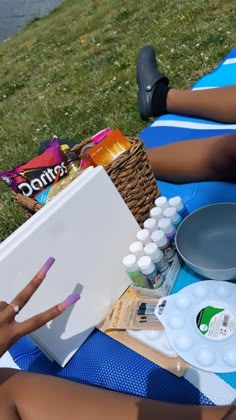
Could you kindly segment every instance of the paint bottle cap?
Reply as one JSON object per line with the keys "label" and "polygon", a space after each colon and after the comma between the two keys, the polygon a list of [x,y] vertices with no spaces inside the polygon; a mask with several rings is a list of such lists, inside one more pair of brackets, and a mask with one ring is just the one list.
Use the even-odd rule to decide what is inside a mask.
{"label": "paint bottle cap", "polygon": [[157,222],[159,220],[163,217],[162,209],[159,207],[155,207],[151,209],[150,214],[151,218],[155,218]]}
{"label": "paint bottle cap", "polygon": [[131,254],[135,255],[137,259],[144,255],[144,252],[142,243],[140,241],[136,241],[132,243],[131,243],[129,247],[129,250]]}
{"label": "paint bottle cap", "polygon": [[136,236],[136,237],[141,243],[145,245],[150,242],[151,242],[151,238],[150,233],[148,229],[142,229],[140,230],[139,230]]}
{"label": "paint bottle cap", "polygon": [[176,196],[169,199],[169,205],[172,207],[176,208],[177,212],[178,211],[184,208],[181,198],[182,197]]}
{"label": "paint bottle cap", "polygon": [[136,271],[140,268],[138,268],[137,260],[135,256],[135,255],[130,254],[130,255],[125,256],[122,261],[124,266],[128,272],[131,272]]}
{"label": "paint bottle cap", "polygon": [[142,256],[138,261],[138,265],[143,274],[145,274],[147,275],[155,271],[155,267],[150,257],[148,256]]}
{"label": "paint bottle cap", "polygon": [[163,215],[167,218],[171,220],[172,224],[174,222],[177,222],[180,218],[179,213],[178,215],[177,211],[175,207],[169,207],[167,208],[163,211]]}
{"label": "paint bottle cap", "polygon": [[174,227],[171,222],[170,219],[166,218],[163,218],[158,221],[158,225],[159,229],[163,230],[165,234],[167,234],[171,233],[174,229]]}
{"label": "paint bottle cap", "polygon": [[155,229],[156,231],[157,226],[157,222],[155,218],[149,218],[144,221],[144,229],[148,229],[151,234]]}
{"label": "paint bottle cap", "polygon": [[155,206],[159,207],[163,210],[168,207],[168,202],[166,197],[164,196],[160,196],[162,197],[158,197],[155,201]]}
{"label": "paint bottle cap", "polygon": [[161,247],[165,246],[168,242],[168,240],[163,231],[164,230],[157,230],[152,233],[151,238],[154,243],[156,243],[157,247]]}
{"label": "paint bottle cap", "polygon": [[155,261],[161,259],[163,256],[163,252],[157,247],[156,243],[153,242],[146,245],[144,249],[145,254],[151,257],[152,261]]}

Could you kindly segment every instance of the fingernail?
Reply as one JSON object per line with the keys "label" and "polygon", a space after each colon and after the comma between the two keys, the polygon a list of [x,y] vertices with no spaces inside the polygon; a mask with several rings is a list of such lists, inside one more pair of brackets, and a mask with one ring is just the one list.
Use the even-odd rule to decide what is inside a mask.
{"label": "fingernail", "polygon": [[47,273],[50,269],[54,263],[55,262],[55,258],[51,257],[49,257],[47,261],[44,264],[40,270],[38,271],[37,276],[38,278],[43,279],[44,279]]}
{"label": "fingernail", "polygon": [[72,295],[71,295],[64,301],[58,304],[58,306],[57,306],[59,311],[62,312],[75,303],[80,299],[80,295],[77,293]]}

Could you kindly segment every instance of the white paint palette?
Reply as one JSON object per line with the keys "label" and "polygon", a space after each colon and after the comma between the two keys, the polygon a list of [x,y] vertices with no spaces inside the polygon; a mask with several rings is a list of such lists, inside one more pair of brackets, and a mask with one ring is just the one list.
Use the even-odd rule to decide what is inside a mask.
{"label": "white paint palette", "polygon": [[209,372],[222,373],[232,372],[236,371],[236,285],[232,283],[221,281],[206,280],[188,286],[177,293],[160,299],[155,311],[155,315],[157,316],[164,327],[167,338],[174,351],[185,361],[195,367]]}
{"label": "white paint palette", "polygon": [[128,335],[129,335],[139,341],[158,351],[166,356],[174,358],[178,356],[171,346],[167,338],[164,330],[127,330]]}

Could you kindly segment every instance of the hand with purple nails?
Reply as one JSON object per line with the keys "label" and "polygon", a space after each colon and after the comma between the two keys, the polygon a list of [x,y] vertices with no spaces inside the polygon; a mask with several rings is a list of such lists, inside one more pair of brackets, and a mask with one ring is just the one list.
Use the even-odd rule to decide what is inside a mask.
{"label": "hand with purple nails", "polygon": [[76,294],[69,296],[66,300],[47,310],[25,321],[19,323],[15,319],[15,317],[20,310],[25,306],[32,296],[42,283],[45,278],[47,273],[56,260],[51,256],[23,290],[19,292],[15,298],[9,303],[0,300],[0,357],[4,354],[7,349],[18,339],[22,336],[30,333],[36,330],[51,320],[55,318],[80,299],[80,295]]}

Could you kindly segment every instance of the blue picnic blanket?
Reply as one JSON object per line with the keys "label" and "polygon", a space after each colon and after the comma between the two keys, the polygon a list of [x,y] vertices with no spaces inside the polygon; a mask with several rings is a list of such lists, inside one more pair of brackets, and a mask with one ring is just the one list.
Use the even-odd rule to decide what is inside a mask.
{"label": "blue picnic blanket", "polygon": [[[53,362],[49,361],[46,357],[29,338],[24,337],[11,347],[7,356],[11,363],[24,370],[49,374],[96,386],[163,401],[187,404],[208,405],[220,405],[232,403],[236,396],[236,374],[217,375],[190,368],[183,377],[179,378],[158,366],[97,330],[95,330],[64,369]],[[140,134],[147,148],[175,141],[194,138],[202,138],[236,131],[236,125],[226,125],[208,121],[173,115],[167,115],[157,119]],[[212,182],[176,185],[159,181],[159,186],[163,195],[170,197],[178,194],[182,197],[190,211],[209,203],[224,201],[236,201],[236,186],[228,183]],[[217,87],[236,83],[236,50],[234,48],[213,72],[199,80],[192,88],[198,88]],[[199,279],[184,267],[175,286],[175,291],[194,281]]]}

